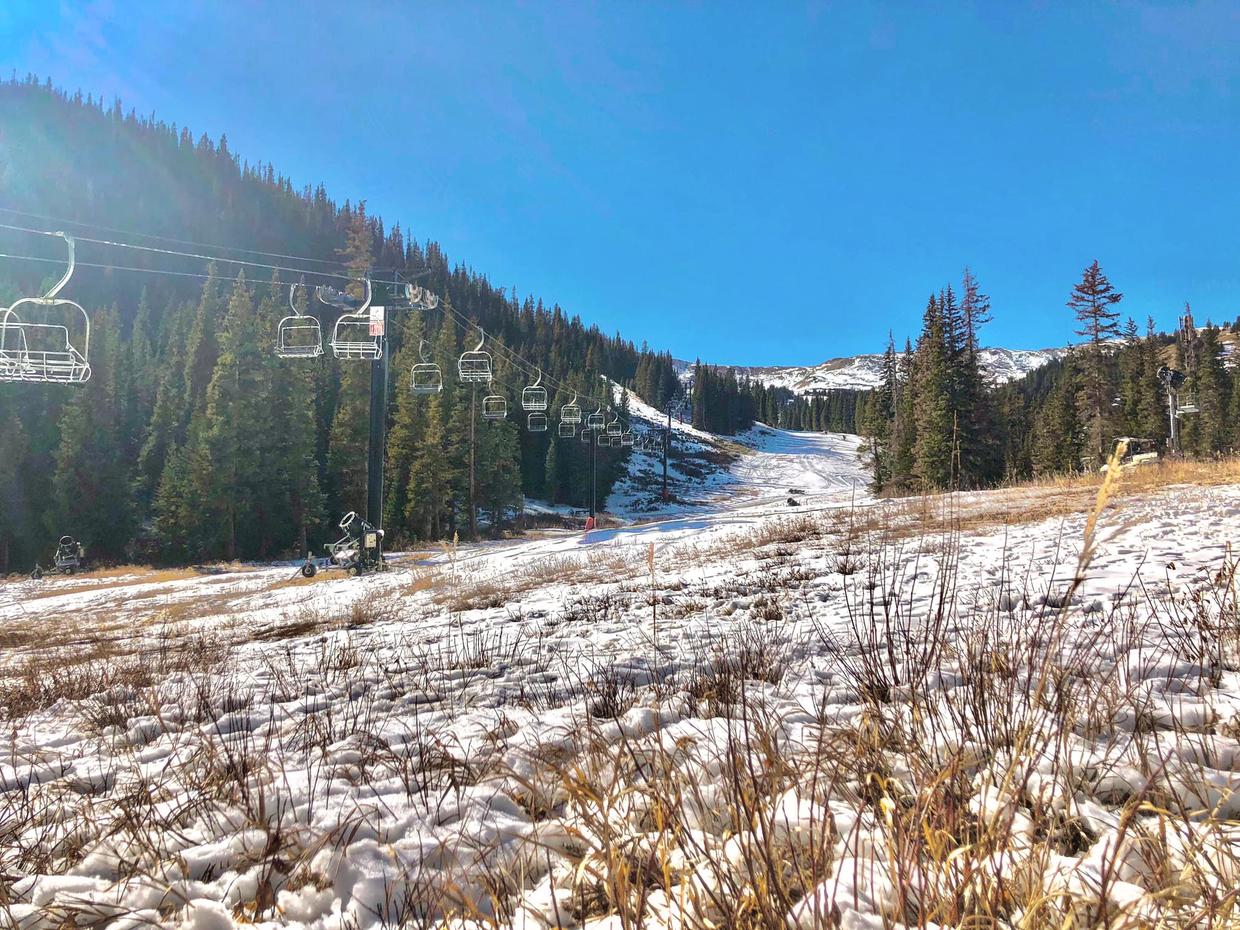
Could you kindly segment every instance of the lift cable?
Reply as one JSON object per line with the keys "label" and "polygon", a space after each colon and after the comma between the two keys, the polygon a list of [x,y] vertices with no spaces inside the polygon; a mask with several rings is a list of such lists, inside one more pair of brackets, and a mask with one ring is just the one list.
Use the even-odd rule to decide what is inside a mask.
{"label": "lift cable", "polygon": [[[488,343],[508,357],[508,361],[528,375],[536,377],[541,373],[543,381],[566,392],[577,392],[580,398],[610,408],[617,406],[614,398],[606,399],[583,393],[578,389],[549,375],[539,366],[529,361],[492,334],[488,333]],[[448,310],[456,319],[465,332],[479,328],[477,324],[463,316],[449,305]]]}
{"label": "lift cable", "polygon": [[[578,389],[552,378],[543,371],[543,380],[558,386],[567,393],[571,392],[576,394],[579,400],[590,401],[611,411],[617,417],[631,427],[634,416],[631,411],[626,416],[622,416],[614,400],[608,401],[583,393]],[[488,332],[486,337],[487,345],[501,349],[515,369],[522,370],[527,374],[540,372],[539,368],[526,360]],[[463,316],[449,306],[452,320],[464,336],[468,336],[476,333],[480,328],[478,324]],[[525,386],[516,390],[518,397]],[[440,310],[444,309],[445,305],[441,303]]]}
{"label": "lift cable", "polygon": [[[83,236],[75,236],[75,240],[110,247],[130,249],[147,253],[167,255],[211,262],[220,262],[276,271],[286,271],[348,281],[356,281],[357,277],[333,272],[291,268],[286,265],[279,265],[201,253],[193,253]],[[51,237],[57,236],[56,232],[0,223],[0,229]]]}
{"label": "lift cable", "polygon": [[[315,271],[199,253],[193,253],[83,236],[74,236],[80,241],[101,245],[202,260],[244,265],[263,269],[314,275],[355,282],[355,276],[324,271]],[[221,249],[259,255],[325,264],[345,264],[321,259],[233,247],[205,245],[190,241],[122,230],[116,228],[62,219],[0,206],[0,211],[55,222],[60,222],[134,236],[191,245],[206,249]],[[492,335],[490,342],[516,366],[524,369],[525,373],[536,376],[541,369]],[[80,262],[80,266],[140,272],[162,273],[181,276],[206,278],[207,275]],[[55,232],[1,223],[0,228],[37,235],[54,236]],[[543,380],[551,386],[567,391],[573,388],[543,371]],[[461,322],[470,327],[477,325],[449,306],[450,312]],[[32,257],[8,255],[0,253],[0,257],[45,260]],[[603,399],[582,393],[582,399],[599,402]],[[603,401],[605,407],[615,404],[614,398]],[[420,274],[427,274],[430,269],[424,269]]]}
{"label": "lift cable", "polygon": [[340,260],[331,260],[239,247],[207,244],[194,241],[124,229],[86,222],[41,214],[0,206],[0,213],[12,214],[62,225],[66,225],[115,234],[172,243],[178,245],[193,246],[201,249],[239,252],[273,258],[282,258],[317,264],[324,264],[345,267],[348,263]]}
{"label": "lift cable", "polygon": [[[190,253],[95,238],[75,236],[77,240],[101,245],[214,262],[221,262],[295,274],[323,277],[355,282],[357,277],[328,272],[309,270],[198,253]],[[201,279],[211,278],[210,274],[79,261],[77,266],[129,272],[149,273]],[[536,376],[542,369],[492,335],[488,342],[515,367],[527,374]],[[585,393],[543,372],[541,377],[549,384],[566,392],[573,391],[582,399],[610,408],[616,407],[614,399],[605,399]],[[479,328],[478,324],[464,316],[447,304],[441,304],[455,319],[456,324],[467,334]],[[55,232],[0,223],[0,229],[50,237],[57,236]],[[0,258],[59,264],[61,260],[0,252]]]}

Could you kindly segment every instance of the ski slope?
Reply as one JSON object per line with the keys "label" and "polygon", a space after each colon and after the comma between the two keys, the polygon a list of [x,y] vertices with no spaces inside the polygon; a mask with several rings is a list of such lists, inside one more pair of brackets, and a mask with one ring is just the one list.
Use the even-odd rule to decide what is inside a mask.
{"label": "ski slope", "polygon": [[[753,825],[776,824],[780,854],[792,862],[812,835],[831,852],[783,923],[802,928],[904,926],[885,868],[919,842],[888,849],[891,827],[866,784],[848,780],[826,795],[813,782],[839,734],[871,733],[881,708],[903,708],[904,690],[875,705],[855,676],[864,654],[926,670],[927,635],[962,643],[993,624],[1004,652],[1051,621],[1081,683],[1090,726],[1052,728],[1054,747],[1031,759],[1027,792],[1008,798],[1001,775],[977,771],[969,810],[1003,809],[1020,825],[1048,815],[1076,823],[1085,841],[1037,856],[1020,836],[969,869],[1019,868],[1041,900],[1093,895],[1140,927],[1170,899],[1135,865],[1112,879],[1108,855],[1149,811],[1122,813],[1127,782],[1167,772],[1161,793],[1194,812],[1176,843],[1214,869],[1240,864],[1232,822],[1240,812],[1237,740],[1240,724],[1240,678],[1231,655],[1207,669],[1204,626],[1184,627],[1184,606],[1227,599],[1229,546],[1240,539],[1240,485],[1171,488],[1128,498],[1104,513],[1086,571],[1074,585],[1093,491],[1071,496],[1056,488],[954,495],[906,505],[869,498],[859,438],[756,429],[732,441],[685,432],[706,451],[725,441],[735,456],[700,498],[591,534],[564,531],[400,554],[385,575],[297,580],[292,564],[6,582],[0,588],[0,697],[11,703],[0,758],[1,925],[371,930],[394,925],[615,930],[623,923],[603,905],[607,863],[657,840],[663,849],[643,926],[730,925],[718,901],[740,900],[765,840],[727,816],[739,735],[760,727],[779,764],[755,777]],[[757,649],[770,660],[763,677],[743,681],[745,714],[701,694],[701,682]],[[940,657],[913,722],[934,708],[966,706],[978,683]],[[946,721],[935,739],[894,741],[886,790],[917,777],[900,752],[949,751],[953,735]],[[944,576],[958,594],[940,623]],[[680,826],[660,835],[651,810]],[[1000,766],[1003,752],[968,754]]]}

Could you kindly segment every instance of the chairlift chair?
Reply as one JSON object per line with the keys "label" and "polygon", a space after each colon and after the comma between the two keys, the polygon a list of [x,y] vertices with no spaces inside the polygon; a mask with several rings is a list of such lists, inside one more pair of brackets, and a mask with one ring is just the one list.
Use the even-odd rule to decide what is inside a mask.
{"label": "chairlift chair", "polygon": [[[371,280],[367,277],[364,281],[365,293],[361,306],[342,314],[334,323],[331,345],[336,358],[374,361],[381,358],[383,350],[383,336],[371,334],[370,306],[372,298]],[[347,294],[321,284],[317,289],[319,300],[345,310],[353,305]]]}
{"label": "chairlift chair", "polygon": [[427,289],[411,283],[405,283],[405,296],[411,309],[422,310],[433,310],[439,305],[439,297]]}
{"label": "chairlift chair", "polygon": [[619,437],[623,434],[623,429],[617,416],[616,418],[607,424],[606,430],[606,434],[614,439]]}
{"label": "chairlift chair", "polygon": [[582,412],[580,407],[577,403],[577,395],[573,394],[573,400],[561,407],[561,422],[572,425],[579,424],[582,420]]}
{"label": "chairlift chair", "polygon": [[598,409],[593,413],[589,414],[586,420],[586,429],[593,431],[602,431],[605,427],[605,416],[600,405]]}
{"label": "chairlift chair", "polygon": [[541,386],[541,370],[538,370],[535,382],[523,389],[521,401],[523,409],[528,412],[541,412],[546,410],[548,406],[548,394],[545,388]]}
{"label": "chairlift chair", "polygon": [[634,444],[634,438],[631,429],[622,433],[620,440],[620,445],[624,447],[632,447]]}
{"label": "chairlift chair", "polygon": [[597,434],[597,444],[601,447],[609,447],[613,445],[612,437],[607,432],[602,432]]}
{"label": "chairlift chair", "polygon": [[443,389],[443,376],[439,365],[428,360],[427,345],[426,341],[421,339],[419,347],[420,362],[414,364],[411,369],[411,390],[413,394],[424,395],[440,393]]}
{"label": "chairlift chair", "polygon": [[588,428],[583,428],[580,434],[580,438],[583,443],[590,443],[592,438],[592,431]]}
{"label": "chairlift chair", "polygon": [[303,314],[294,303],[296,288],[303,285],[294,284],[290,286],[288,302],[293,314],[281,318],[278,325],[276,355],[282,358],[314,358],[322,355],[323,349],[320,323],[314,316]]}
{"label": "chairlift chair", "polygon": [[[73,238],[63,231],[56,234],[65,242],[68,252],[67,268],[61,279],[42,296],[19,299],[0,314],[0,381],[47,383],[81,383],[89,380],[91,373],[89,359],[90,319],[84,308],[76,302],[57,296],[72,277],[75,267],[75,244]],[[29,319],[30,310],[38,314],[42,310],[56,322]],[[76,325],[80,315],[81,327]],[[58,311],[64,322],[57,317]]]}
{"label": "chairlift chair", "polygon": [[572,438],[576,436],[576,425],[562,420],[558,424],[558,434],[559,438]]}
{"label": "chairlift chair", "polygon": [[548,427],[548,419],[546,414],[538,412],[528,414],[527,424],[529,432],[546,432]]}
{"label": "chairlift chair", "polygon": [[482,415],[485,419],[492,420],[501,420],[507,418],[507,399],[502,395],[488,395],[483,398],[482,405]]}
{"label": "chairlift chair", "polygon": [[492,381],[493,375],[491,354],[482,348],[485,340],[485,332],[480,328],[480,338],[476,348],[463,353],[458,360],[458,373],[460,381],[468,383],[484,383],[488,384]]}
{"label": "chairlift chair", "polygon": [[1200,412],[1197,396],[1195,392],[1186,392],[1178,399],[1177,406],[1177,415],[1191,414],[1195,414]]}

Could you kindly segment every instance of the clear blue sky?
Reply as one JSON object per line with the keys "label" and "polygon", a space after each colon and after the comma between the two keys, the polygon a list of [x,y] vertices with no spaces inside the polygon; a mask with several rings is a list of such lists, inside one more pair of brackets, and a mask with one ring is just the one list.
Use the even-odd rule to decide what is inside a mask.
{"label": "clear blue sky", "polygon": [[971,266],[993,299],[996,319],[984,341],[1029,348],[1068,342],[1072,326],[1063,302],[1084,266],[1096,257],[1126,298],[1122,310],[1170,325],[1186,299],[1200,319],[1234,319],[1240,312],[1240,9],[1237,3],[634,3],[159,2],[8,0],[0,5],[0,63],[108,97],[213,136],[226,130],[233,150],[344,198],[359,199],[492,278],[681,357],[747,364],[807,363],[882,347],[888,330],[913,335],[926,295]]}

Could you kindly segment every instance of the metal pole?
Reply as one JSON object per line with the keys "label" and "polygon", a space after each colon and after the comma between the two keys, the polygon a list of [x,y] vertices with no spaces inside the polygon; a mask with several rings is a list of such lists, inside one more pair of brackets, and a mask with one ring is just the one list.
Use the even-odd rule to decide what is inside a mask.
{"label": "metal pole", "polygon": [[592,457],[592,478],[591,499],[590,516],[596,517],[596,504],[597,460],[597,434],[591,438]]}
{"label": "metal pole", "polygon": [[474,384],[471,393],[470,444],[469,477],[469,526],[471,539],[476,537],[475,472],[475,429],[477,388]]}
{"label": "metal pole", "polygon": [[1170,390],[1168,392],[1168,401],[1170,430],[1169,449],[1172,454],[1177,453],[1179,445],[1178,426],[1178,399],[1177,392]]}
{"label": "metal pole", "polygon": [[370,397],[367,481],[367,522],[378,528],[382,528],[384,480],[384,468],[388,367],[388,349],[386,337],[380,337],[380,357],[372,362]]}
{"label": "metal pole", "polygon": [[665,503],[669,499],[668,488],[668,454],[671,430],[672,406],[669,401],[667,427],[664,434],[662,462],[662,499]]}

